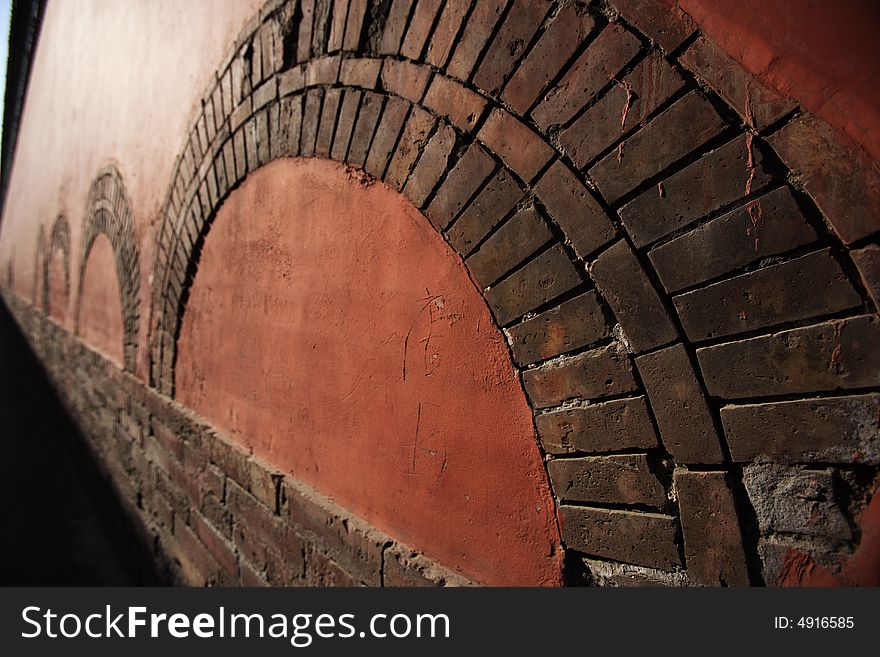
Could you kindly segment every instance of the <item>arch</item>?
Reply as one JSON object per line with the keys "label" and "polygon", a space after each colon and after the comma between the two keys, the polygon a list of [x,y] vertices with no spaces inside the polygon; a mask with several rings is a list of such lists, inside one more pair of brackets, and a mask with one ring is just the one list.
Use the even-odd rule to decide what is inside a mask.
{"label": "arch", "polygon": [[50,289],[49,280],[52,261],[57,251],[61,251],[63,259],[64,285],[64,296],[65,302],[69,300],[70,286],[70,239],[68,222],[62,214],[55,219],[49,241],[48,251],[42,261],[42,277],[41,300],[43,311],[48,315],[50,310]]}
{"label": "arch", "polygon": [[[877,330],[876,310],[850,253],[875,237],[876,171],[851,163],[825,126],[739,69],[733,69],[712,42],[664,16],[646,21],[636,6],[619,13],[529,3],[477,5],[445,35],[389,5],[380,17],[348,11],[348,3],[334,3],[326,33],[306,25],[292,33],[288,2],[271,2],[241,36],[207,93],[177,162],[157,235],[150,327],[151,384],[173,396],[176,343],[201,247],[223,199],[251,172],[280,157],[325,157],[343,162],[405,194],[465,261],[505,334],[532,407],[562,517],[564,541],[597,581],[614,581],[621,563],[653,581],[746,584],[773,580],[759,478],[753,462],[770,458],[792,478],[811,462],[877,468],[878,435],[846,430],[848,408],[876,414],[878,384],[865,347]],[[818,402],[830,420],[808,446],[797,445],[788,429],[816,413]],[[599,489],[580,485],[590,471],[613,480],[625,475],[626,485]],[[807,135],[829,149],[829,159],[816,164]],[[733,246],[705,258],[707,245],[720,239]],[[791,364],[816,373],[792,384]],[[775,447],[760,437],[770,429],[780,435]],[[842,202],[841,186],[856,200],[854,210]]]}
{"label": "arch", "polygon": [[91,186],[88,197],[83,228],[78,281],[77,306],[75,313],[76,333],[79,334],[84,277],[90,253],[96,238],[102,234],[107,237],[113,250],[122,311],[124,368],[132,373],[135,369],[138,345],[138,327],[140,312],[140,285],[139,250],[135,235],[131,206],[120,173],[113,165],[100,170]]}

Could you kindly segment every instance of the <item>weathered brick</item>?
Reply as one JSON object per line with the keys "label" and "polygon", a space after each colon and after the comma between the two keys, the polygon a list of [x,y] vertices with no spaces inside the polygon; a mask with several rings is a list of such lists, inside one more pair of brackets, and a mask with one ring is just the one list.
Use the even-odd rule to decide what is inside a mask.
{"label": "weathered brick", "polygon": [[672,292],[698,284],[759,260],[763,257],[779,254],[810,243],[816,239],[815,232],[805,221],[788,188],[783,187],[719,217],[649,252],[650,261],[667,291]]}
{"label": "weathered brick", "polygon": [[340,110],[335,132],[333,144],[331,151],[331,157],[336,160],[341,162],[346,160],[352,133],[354,127],[361,98],[363,91],[348,89],[344,91],[344,96]]}
{"label": "weathered brick", "polygon": [[[757,141],[750,142],[748,136],[743,135],[736,138],[662,181],[662,196],[656,188],[650,188],[622,207],[619,212],[625,227],[637,246],[644,246],[745,195],[747,186],[756,191],[772,180]],[[749,167],[750,154],[753,163]]]}
{"label": "weathered brick", "polygon": [[561,501],[590,502],[604,504],[642,504],[654,507],[662,507],[667,501],[666,492],[663,485],[652,471],[645,454],[627,454],[606,456],[553,459],[548,462],[548,469],[554,492]]}
{"label": "weathered brick", "polygon": [[272,468],[259,461],[249,460],[248,465],[248,473],[247,490],[271,512],[275,512],[277,508],[280,482],[282,475]]}
{"label": "weathered brick", "polygon": [[414,106],[407,121],[393,157],[388,166],[385,181],[399,191],[403,190],[413,166],[427,142],[430,134],[435,124],[435,120],[431,114],[420,108]]}
{"label": "weathered brick", "polygon": [[383,31],[379,47],[380,54],[395,55],[399,53],[400,47],[404,32],[406,29],[413,0],[394,0],[390,6],[388,16]]}
{"label": "weathered brick", "polygon": [[876,308],[880,308],[880,246],[872,244],[860,249],[850,251],[850,255],[858,270],[864,286],[872,298]]}
{"label": "weathered brick", "polygon": [[880,355],[875,348],[880,342],[880,323],[873,315],[833,321],[741,341],[728,343],[697,350],[697,355],[709,394],[726,399],[730,399],[878,386],[880,382]]}
{"label": "weathered brick", "polygon": [[280,587],[291,586],[301,586],[304,582],[305,567],[304,558],[304,549],[301,545],[294,550],[290,550],[282,555],[272,549],[266,550],[266,579],[270,586]]}
{"label": "weathered brick", "polygon": [[706,340],[847,309],[861,304],[861,299],[849,283],[837,262],[831,257],[828,248],[778,265],[771,266],[693,291],[673,298],[685,331],[692,341]]}
{"label": "weathered brick", "polygon": [[231,94],[229,107],[237,107],[250,93],[250,85],[249,76],[246,76],[244,70],[244,59],[243,54],[246,48],[242,47],[238,54],[231,62],[229,67]]}
{"label": "weathered brick", "polygon": [[297,44],[297,62],[304,62],[309,60],[312,55],[311,49],[312,39],[312,34],[314,23],[314,10],[315,0],[302,0],[299,4],[299,8],[301,15],[299,26]]}
{"label": "weathered brick", "polygon": [[551,7],[550,3],[527,0],[514,0],[500,29],[492,41],[473,79],[474,84],[492,95],[498,95],[508,76],[539,28]]}
{"label": "weathered brick", "polygon": [[613,4],[624,18],[650,37],[668,53],[676,49],[696,30],[696,26],[687,14],[675,6],[662,2],[645,2],[641,0],[614,0]]}
{"label": "weathered brick", "polygon": [[433,199],[424,212],[434,226],[439,230],[444,230],[453,220],[493,171],[495,167],[495,161],[488,155],[484,149],[474,142],[468,148],[445,178]]}
{"label": "weathered brick", "polygon": [[212,95],[203,100],[203,109],[205,116],[205,120],[208,142],[212,143],[216,134],[216,119],[214,109],[213,92]]}
{"label": "weathered brick", "polygon": [[385,61],[381,74],[382,85],[385,90],[402,97],[414,103],[419,103],[425,92],[431,72],[427,67],[419,66],[406,61],[390,60]]}
{"label": "weathered brick", "polygon": [[501,98],[519,115],[523,116],[539,97],[541,91],[559,72],[594,27],[596,21],[583,5],[574,4],[562,8],[541,36],[535,46],[520,65],[505,87]]}
{"label": "weathered brick", "polygon": [[621,69],[637,55],[640,49],[639,41],[634,35],[619,24],[612,24],[605,28],[596,39],[592,42],[557,84],[550,89],[542,101],[532,112],[532,116],[538,125],[545,130],[554,125],[563,125],[569,121],[594,97],[617,77]]}
{"label": "weathered brick", "polygon": [[217,584],[220,566],[211,554],[199,540],[190,528],[186,526],[180,526],[173,537],[165,545],[180,564],[182,579],[188,586],[212,586]]}
{"label": "weathered brick", "polygon": [[275,100],[277,96],[277,82],[276,78],[272,77],[255,90],[252,97],[253,101],[253,109],[255,112],[269,103]]}
{"label": "weathered brick", "polygon": [[405,57],[414,60],[420,59],[428,40],[437,13],[441,4],[440,0],[419,0],[416,4],[400,49],[400,54]]}
{"label": "weathered brick", "polygon": [[399,98],[388,97],[385,104],[365,165],[365,169],[376,178],[382,178],[389,159],[394,149],[410,107],[408,103]]}
{"label": "weathered brick", "polygon": [[353,517],[344,515],[334,508],[331,502],[289,481],[285,481],[286,501],[286,510],[289,520],[297,526],[300,532],[310,533],[321,541],[331,557],[349,573],[367,584],[378,585],[380,581],[382,554],[386,541],[386,537]]}
{"label": "weathered brick", "polygon": [[637,397],[593,404],[536,415],[535,423],[542,445],[547,452],[553,454],[562,454],[579,452],[590,453],[602,453],[628,449],[652,449],[658,447],[658,440],[649,415],[644,397]]}
{"label": "weathered brick", "polygon": [[710,586],[749,586],[749,574],[742,536],[729,474],[725,472],[690,472],[683,470],[675,470],[674,481],[679,504],[687,570],[689,581]]}
{"label": "weathered brick", "polygon": [[580,115],[558,138],[563,149],[572,159],[579,168],[583,168],[620,139],[624,134],[639,124],[683,86],[684,82],[672,66],[668,64],[659,51],[652,51],[627,75],[592,106]]}
{"label": "weathered brick", "polygon": [[455,132],[448,124],[441,123],[422,151],[421,155],[406,184],[404,192],[416,207],[421,207],[447,169],[449,159],[456,141]]}
{"label": "weathered brick", "polygon": [[[260,142],[259,138],[257,117],[259,113],[252,117],[241,127],[245,138],[245,152],[247,160],[248,173],[250,173],[256,170],[260,166],[259,157]],[[202,208],[203,216],[209,216],[213,205],[210,201],[204,182],[199,192],[202,203]]]}
{"label": "weathered brick", "polygon": [[370,90],[375,89],[379,76],[382,64],[382,60],[373,58],[352,58],[342,60],[339,76],[339,81],[345,85],[361,87]]}
{"label": "weathered brick", "polygon": [[315,4],[312,30],[311,47],[312,56],[315,57],[326,54],[328,50],[327,45],[329,38],[329,32],[332,27],[332,0],[317,0]]}
{"label": "weathered brick", "polygon": [[460,38],[447,67],[447,73],[452,76],[465,81],[469,79],[477,60],[487,41],[493,33],[494,28],[507,4],[506,0],[481,0],[476,3],[473,11],[466,22]]}
{"label": "weathered brick", "polygon": [[[301,95],[283,97],[279,104],[279,132],[273,136],[273,147],[277,148],[279,154],[284,156],[291,155],[297,155],[299,151],[303,99]],[[227,158],[227,169],[229,169],[229,162]]]}
{"label": "weathered brick", "polygon": [[819,469],[760,462],[748,465],[743,471],[743,483],[753,506],[756,518],[762,535],[781,534],[808,536],[834,541],[850,541],[854,532],[840,505],[835,491],[841,489],[841,482],[837,481],[833,470],[827,468]]}
{"label": "weathered brick", "polygon": [[289,554],[295,559],[302,542],[286,521],[287,519],[276,516],[271,509],[264,505],[242,487],[230,481],[227,486],[227,503],[233,519],[233,540],[238,547],[245,548],[252,563],[265,566],[263,553],[267,547],[281,554]]}
{"label": "weathered brick", "polygon": [[464,256],[468,255],[473,249],[490,231],[494,229],[524,195],[511,176],[505,169],[501,169],[472,202],[461,214],[448,233],[449,240],[455,249]]}
{"label": "weathered brick", "polygon": [[459,2],[446,2],[432,35],[425,58],[427,63],[442,69],[448,60],[454,40],[460,29],[464,17],[470,9],[471,0],[463,0]]}
{"label": "weathered brick", "polygon": [[365,92],[362,99],[356,123],[352,135],[347,157],[349,163],[362,167],[365,163],[382,108],[384,97],[370,92]]}
{"label": "weathered brick", "polygon": [[570,260],[561,247],[556,246],[539,255],[492,287],[485,295],[500,325],[505,325],[572,289],[581,282],[581,278]]}
{"label": "weathered brick", "polygon": [[554,237],[545,222],[532,205],[519,211],[486,240],[479,250],[465,261],[473,276],[481,287],[485,288],[493,284],[505,274],[513,269],[549,242]]}
{"label": "weathered brick", "polygon": [[349,0],[333,0],[332,12],[330,22],[330,28],[327,45],[327,51],[331,53],[342,49],[349,3]]}
{"label": "weathered brick", "polygon": [[561,505],[563,540],[568,547],[594,556],[666,570],[671,570],[681,564],[676,537],[676,519],[668,515]]}
{"label": "weathered brick", "polygon": [[589,173],[606,199],[612,204],[628,192],[719,134],[726,124],[709,103],[695,92],[691,92],[653,119],[642,129],[626,140],[616,152],[609,153],[590,169]]}
{"label": "weathered brick", "polygon": [[356,587],[363,586],[363,582],[354,576],[315,546],[306,549],[305,585],[312,587]]}
{"label": "weathered brick", "polygon": [[447,576],[455,582],[459,578],[441,568],[423,556],[399,546],[394,546],[385,551],[383,566],[383,587],[432,587],[449,585]]}
{"label": "weathered brick", "polygon": [[478,138],[497,154],[526,182],[531,181],[553,156],[553,150],[543,139],[524,124],[504,110],[495,108],[491,113],[478,134]]}
{"label": "weathered brick", "polygon": [[300,140],[300,154],[304,157],[311,157],[314,153],[318,127],[320,119],[320,113],[322,101],[322,91],[319,89],[311,89],[306,93],[302,119],[302,128]]}
{"label": "weathered brick", "polygon": [[627,243],[621,240],[602,253],[591,266],[590,273],[599,291],[613,310],[630,344],[637,353],[669,343],[677,337],[677,332],[659,296]]}
{"label": "weathered brick", "polygon": [[183,457],[183,449],[184,441],[182,436],[162,422],[154,418],[151,423],[151,432],[163,449],[180,461]]}
{"label": "weathered brick", "polygon": [[285,96],[300,91],[305,88],[306,84],[305,75],[305,65],[299,65],[291,68],[278,76],[278,86],[279,96],[283,98]]}
{"label": "weathered brick", "polygon": [[346,22],[346,26],[343,44],[344,50],[355,51],[360,47],[360,43],[364,19],[366,15],[368,6],[368,0],[349,0],[349,9]]}
{"label": "weathered brick", "polygon": [[310,60],[306,65],[305,70],[305,80],[307,86],[324,85],[329,85],[337,82],[340,68],[341,59],[339,55],[325,56]]}
{"label": "weathered brick", "polygon": [[764,86],[749,72],[708,38],[700,37],[680,56],[680,62],[708,84],[742,117],[745,122],[758,130],[762,130],[797,107],[796,102]]}
{"label": "weathered brick", "polygon": [[329,156],[334,132],[336,127],[338,110],[342,93],[342,89],[337,88],[326,90],[322,107],[320,123],[316,139],[315,150],[315,155],[324,157]]}
{"label": "weathered brick", "polygon": [[880,463],[880,444],[877,421],[880,410],[880,394],[867,394],[841,397],[731,406],[721,408],[721,417],[732,459],[738,463],[765,457],[783,462]]}
{"label": "weathered brick", "polygon": [[801,175],[806,190],[816,203],[839,237],[848,244],[877,232],[880,227],[876,209],[880,206],[880,176],[875,165],[865,162],[862,156],[841,144],[833,128],[811,115],[803,115],[785,126],[769,139],[771,145],[787,165]]}
{"label": "weathered brick", "polygon": [[[232,89],[232,76],[231,71],[228,67],[222,74],[219,84],[221,105],[216,105],[217,116],[221,121],[229,115],[234,107]],[[218,126],[219,129],[219,121]]]}
{"label": "weathered brick", "polygon": [[705,397],[697,380],[685,349],[680,343],[637,358],[636,363],[653,410],[663,443],[678,464],[701,464],[720,463],[723,459],[721,447]]}
{"label": "weathered brick", "polygon": [[191,512],[190,520],[193,530],[200,541],[212,555],[223,570],[229,575],[233,577],[237,576],[238,570],[238,563],[234,548],[199,512]]}
{"label": "weathered brick", "polygon": [[[508,329],[508,334],[514,358],[519,365],[525,365],[592,344],[610,335],[610,328],[595,291],[590,291]],[[469,259],[468,264],[472,267]]]}
{"label": "weathered brick", "polygon": [[470,132],[481,117],[486,104],[485,100],[480,96],[452,79],[439,75],[435,75],[425,96],[424,103],[428,108],[445,117],[458,128],[465,132]]}
{"label": "weathered brick", "polygon": [[232,130],[238,130],[239,127],[251,117],[252,113],[250,98],[248,100],[239,105],[233,112],[230,118],[230,125]]}
{"label": "weathered brick", "polygon": [[611,395],[624,394],[636,390],[636,384],[633,377],[631,364],[625,353],[614,345],[583,353],[560,362],[551,363],[523,372],[523,385],[533,405],[539,408],[545,408],[557,405],[566,400],[578,398],[587,399],[595,399]]}
{"label": "weathered brick", "polygon": [[548,169],[535,186],[535,190],[541,201],[565,233],[579,256],[586,257],[606,244],[614,238],[616,231],[609,218],[587,188],[580,182],[572,171],[559,160]]}

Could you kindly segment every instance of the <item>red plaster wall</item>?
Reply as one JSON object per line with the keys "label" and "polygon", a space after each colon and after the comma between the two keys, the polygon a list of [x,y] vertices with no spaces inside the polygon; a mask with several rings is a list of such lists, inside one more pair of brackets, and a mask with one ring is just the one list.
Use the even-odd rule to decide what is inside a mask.
{"label": "red plaster wall", "polygon": [[560,549],[549,488],[533,432],[531,414],[500,333],[494,328],[487,306],[456,255],[405,198],[380,183],[366,185],[351,177],[340,164],[317,160],[280,160],[257,171],[224,203],[208,236],[181,330],[176,383],[178,400],[210,418],[264,459],[308,483],[399,540],[478,581],[495,585],[560,584]]}
{"label": "red plaster wall", "polygon": [[836,127],[852,141],[860,145],[876,162],[880,160],[880,49],[877,45],[877,27],[880,23],[880,3],[873,0],[689,0],[678,0],[679,6],[694,18],[708,36],[770,86],[799,101],[806,108]]}
{"label": "red plaster wall", "polygon": [[85,341],[121,366],[124,361],[122,308],[114,253],[107,237],[100,233],[95,240],[89,254],[86,265],[81,294],[78,304],[79,334]]}
{"label": "red plaster wall", "polygon": [[[63,325],[67,315],[68,293],[64,253],[61,249],[56,249],[50,256],[48,271],[48,315]],[[42,302],[42,290],[38,289],[35,296]]]}
{"label": "red plaster wall", "polygon": [[[61,213],[70,221],[71,272],[78,272],[85,199],[96,174],[109,163],[115,164],[122,174],[131,203],[143,263],[152,262],[155,238],[150,225],[158,218],[180,145],[185,141],[193,110],[220,60],[231,47],[245,22],[258,12],[265,0],[128,0],[121,2],[102,0],[48,1],[31,73],[0,230],[0,267],[5,275],[11,262],[14,266],[16,292],[32,299],[34,253],[41,221],[49,235],[53,219]],[[146,349],[139,350],[138,374],[146,379]],[[149,299],[148,275],[143,275],[140,299]],[[146,336],[147,312],[143,312],[139,332]]]}

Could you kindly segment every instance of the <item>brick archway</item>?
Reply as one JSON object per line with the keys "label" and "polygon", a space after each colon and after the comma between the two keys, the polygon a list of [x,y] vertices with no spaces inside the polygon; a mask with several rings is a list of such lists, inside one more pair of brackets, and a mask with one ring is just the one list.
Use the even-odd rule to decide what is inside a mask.
{"label": "brick archway", "polygon": [[90,189],[87,201],[81,243],[77,296],[77,306],[75,313],[76,332],[79,334],[80,312],[86,268],[91,250],[97,237],[102,234],[107,237],[113,250],[122,311],[124,367],[128,371],[134,371],[138,347],[138,326],[140,314],[140,276],[139,251],[135,235],[131,206],[120,174],[114,166],[109,166],[98,173]]}
{"label": "brick archway", "polygon": [[[249,173],[281,156],[327,157],[353,165],[405,194],[464,259],[506,335],[530,400],[563,520],[564,542],[596,580],[738,585],[779,580],[790,536],[810,535],[804,524],[781,528],[782,517],[809,514],[808,507],[780,510],[766,506],[776,487],[814,486],[822,495],[855,470],[876,474],[878,433],[865,419],[876,416],[878,383],[869,346],[878,334],[869,264],[878,186],[876,171],[849,158],[828,127],[752,79],[714,45],[672,14],[602,13],[590,8],[522,2],[482,2],[464,12],[454,4],[392,2],[380,17],[356,1],[320,5],[322,15],[295,12],[291,3],[273,2],[247,27],[207,93],[177,164],[158,233],[150,327],[151,385],[173,395],[176,340],[202,243],[220,204]],[[853,535],[816,540],[810,557],[832,563],[855,544]],[[818,163],[812,151],[818,142],[829,154]],[[863,484],[853,489],[854,498],[871,493]],[[801,430],[818,413],[823,423]],[[842,517],[854,510],[833,508]]]}
{"label": "brick archway", "polygon": [[48,245],[48,250],[44,255],[41,265],[42,271],[42,287],[40,291],[41,307],[48,316],[50,308],[50,287],[49,282],[52,259],[54,258],[57,251],[61,251],[63,260],[64,284],[64,299],[66,303],[69,299],[70,289],[70,240],[68,223],[64,215],[59,215],[54,222]]}

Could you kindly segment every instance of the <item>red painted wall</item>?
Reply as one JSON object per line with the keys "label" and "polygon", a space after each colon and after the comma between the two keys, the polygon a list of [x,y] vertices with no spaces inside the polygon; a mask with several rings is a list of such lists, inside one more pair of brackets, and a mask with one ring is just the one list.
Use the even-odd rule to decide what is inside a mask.
{"label": "red painted wall", "polygon": [[880,161],[880,49],[876,30],[880,24],[880,2],[868,0],[678,0],[678,5],[693,17],[706,34],[770,86],[791,97],[838,129],[876,161]]}
{"label": "red painted wall", "polygon": [[78,305],[79,335],[89,344],[121,366],[124,361],[122,308],[114,254],[108,238],[100,233],[95,240],[88,256],[80,299]]}
{"label": "red painted wall", "polygon": [[335,162],[316,160],[281,160],[256,171],[223,205],[207,238],[181,330],[176,383],[179,401],[208,417],[264,459],[309,484],[404,543],[479,582],[496,585],[559,584],[561,554],[549,487],[533,430],[531,414],[500,331],[494,327],[487,306],[460,261],[422,215],[404,197],[380,183],[366,185]]}

